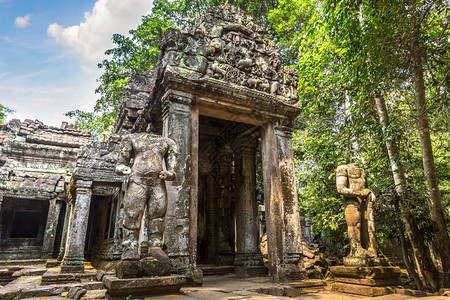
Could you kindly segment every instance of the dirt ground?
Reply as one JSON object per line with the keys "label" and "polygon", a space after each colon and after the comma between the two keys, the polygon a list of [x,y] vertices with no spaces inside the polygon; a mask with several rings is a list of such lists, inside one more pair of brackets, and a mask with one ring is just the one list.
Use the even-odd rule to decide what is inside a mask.
{"label": "dirt ground", "polygon": [[[375,297],[369,297],[331,292],[325,289],[317,292],[311,292],[294,297],[276,296],[267,295],[261,293],[261,289],[279,288],[283,285],[276,284],[269,282],[268,278],[255,278],[245,279],[237,278],[233,275],[227,275],[223,276],[208,276],[204,278],[204,282],[202,287],[198,287],[182,288],[181,293],[172,295],[149,297],[145,299],[200,299],[223,300],[254,299],[293,299],[316,300],[339,300],[362,299],[393,300],[415,299],[417,297],[397,294]],[[441,296],[430,296],[422,298],[427,300],[450,299],[449,297]]]}

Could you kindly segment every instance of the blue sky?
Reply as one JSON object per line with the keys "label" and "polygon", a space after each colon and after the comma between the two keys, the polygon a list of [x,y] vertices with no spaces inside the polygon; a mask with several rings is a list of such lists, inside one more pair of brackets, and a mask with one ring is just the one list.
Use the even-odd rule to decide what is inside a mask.
{"label": "blue sky", "polygon": [[112,47],[111,38],[113,33],[125,34],[139,24],[142,16],[150,12],[152,1],[132,0],[38,0],[0,0],[0,103],[16,110],[14,114],[9,115],[8,119],[15,118],[22,119],[37,119],[48,125],[59,127],[62,121],[69,120],[63,113],[74,109],[91,110],[98,96],[93,92],[98,84],[96,80],[101,74],[101,70],[97,69],[97,63],[103,59],[105,50]]}

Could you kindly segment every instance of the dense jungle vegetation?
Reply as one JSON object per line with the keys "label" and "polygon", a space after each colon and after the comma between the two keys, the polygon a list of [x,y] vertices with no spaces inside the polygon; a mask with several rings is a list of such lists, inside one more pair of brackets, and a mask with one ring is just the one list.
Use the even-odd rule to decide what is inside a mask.
{"label": "dense jungle vegetation", "polygon": [[79,128],[89,130],[98,136],[114,122],[127,82],[128,74],[148,71],[158,58],[158,41],[168,27],[180,28],[190,25],[209,7],[229,3],[240,7],[255,18],[255,22],[266,28],[267,36],[278,43],[285,64],[298,68],[298,89],[302,114],[296,121],[296,130],[293,138],[296,161],[300,212],[313,222],[315,232],[326,251],[336,250],[336,242],[345,246],[346,230],[342,201],[336,190],[334,173],[337,166],[342,163],[357,162],[366,170],[370,187],[378,197],[375,204],[376,213],[377,239],[382,250],[398,247],[410,275],[419,289],[436,291],[440,287],[450,284],[450,98],[450,1],[425,0],[369,0],[365,1],[343,0],[154,0],[152,12],[142,18],[142,23],[127,36],[117,34],[112,37],[116,47],[107,51],[109,58],[97,65],[104,70],[97,92],[100,96],[92,112],[72,111],[66,115],[75,117]]}

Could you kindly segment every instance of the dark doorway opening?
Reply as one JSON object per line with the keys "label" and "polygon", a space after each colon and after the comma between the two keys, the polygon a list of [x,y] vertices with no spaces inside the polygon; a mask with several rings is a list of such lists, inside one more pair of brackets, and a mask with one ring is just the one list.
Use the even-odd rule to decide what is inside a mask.
{"label": "dark doorway opening", "polygon": [[37,238],[39,230],[41,218],[41,211],[14,211],[13,222],[10,238]]}
{"label": "dark doorway opening", "polygon": [[32,240],[38,245],[42,245],[48,212],[49,206],[49,202],[46,200],[37,200],[14,198],[5,197],[2,207],[2,225],[1,238],[3,244],[11,240],[24,239]]}
{"label": "dark doorway opening", "polygon": [[[259,237],[258,231],[259,223],[256,217],[257,204],[256,199],[257,195],[256,154],[259,150],[259,139],[260,127],[253,125],[199,115],[198,191],[198,215],[197,224],[198,232],[197,247],[198,251],[197,262],[205,273],[209,272],[208,266],[232,266],[235,261],[235,256],[240,247],[238,236],[242,237],[250,232],[257,245]],[[243,165],[243,153],[251,153],[245,157],[250,157],[247,164]],[[249,167],[253,171],[245,173],[241,170]],[[242,222],[242,218],[251,217],[249,221]],[[241,210],[254,212],[245,214]],[[241,176],[248,173],[247,178]],[[237,192],[244,189],[244,192]],[[248,180],[249,175],[252,179]]]}

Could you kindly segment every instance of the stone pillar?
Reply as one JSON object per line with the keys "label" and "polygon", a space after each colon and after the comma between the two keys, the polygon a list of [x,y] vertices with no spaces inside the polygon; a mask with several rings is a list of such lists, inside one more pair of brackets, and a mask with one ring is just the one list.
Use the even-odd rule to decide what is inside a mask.
{"label": "stone pillar", "polygon": [[266,273],[259,247],[258,218],[257,214],[256,193],[256,145],[248,144],[248,140],[246,145],[237,149],[237,155],[235,163],[236,205],[236,254],[234,263],[236,276],[240,277],[257,276],[262,276]]}
{"label": "stone pillar", "polygon": [[234,227],[231,204],[231,179],[233,155],[231,149],[225,148],[221,148],[219,155],[219,162],[218,193],[217,215],[218,229],[218,249],[219,265],[232,265],[234,262]]}
{"label": "stone pillar", "polygon": [[2,236],[2,226],[3,222],[2,218],[3,214],[2,208],[3,202],[3,194],[0,193],[0,240]]}
{"label": "stone pillar", "polygon": [[75,202],[73,205],[69,229],[70,232],[66,244],[66,252],[61,267],[61,273],[69,273],[84,272],[84,252],[87,229],[88,220],[91,201],[92,189],[92,181],[76,180],[76,197]]}
{"label": "stone pillar", "polygon": [[70,203],[66,202],[66,207],[64,221],[61,239],[61,243],[59,253],[57,259],[58,261],[62,261],[63,258],[65,253],[65,248],[68,234],[68,230],[70,221],[71,211],[71,207]]}
{"label": "stone pillar", "polygon": [[62,203],[58,198],[49,200],[49,207],[47,219],[42,248],[42,254],[43,258],[52,258],[54,250],[54,245],[56,236],[56,232]]}
{"label": "stone pillar", "polygon": [[117,194],[117,199],[112,199],[117,201],[116,202],[116,211],[114,235],[114,249],[113,254],[114,260],[120,260],[123,251],[122,246],[122,240],[121,235],[122,237],[123,223],[123,216],[124,218],[123,209],[123,200],[124,196],[127,186],[127,182],[123,182],[121,188]]}
{"label": "stone pillar", "polygon": [[163,107],[163,135],[174,140],[177,146],[178,152],[178,165],[175,171],[176,177],[174,181],[166,182],[168,195],[168,208],[166,216],[165,225],[164,243],[167,247],[166,251],[172,262],[174,269],[181,274],[189,272],[196,267],[197,247],[197,224],[198,202],[198,141],[199,127],[198,120],[199,116],[197,107],[193,106],[194,100],[192,95],[177,91],[170,90],[162,97]]}
{"label": "stone pillar", "polygon": [[207,239],[206,262],[209,263],[217,263],[218,236],[217,227],[217,185],[215,176],[217,175],[213,172],[206,175],[206,197],[207,229],[206,227]]}
{"label": "stone pillar", "polygon": [[281,181],[279,169],[279,159],[277,143],[277,139],[273,123],[265,123],[261,129],[261,148],[263,172],[264,192],[265,210],[267,234],[268,257],[269,269],[269,274],[274,281],[285,281],[285,274],[283,266],[283,229],[284,225],[283,218],[283,206]]}
{"label": "stone pillar", "polygon": [[301,228],[301,224],[298,206],[298,197],[295,172],[293,148],[292,145],[292,128],[286,127],[278,126],[275,131],[277,139],[278,153],[279,168],[281,183],[281,192],[283,203],[283,218],[284,222],[283,239],[283,263],[285,270],[286,279],[293,280],[305,279],[307,275],[303,265]]}

